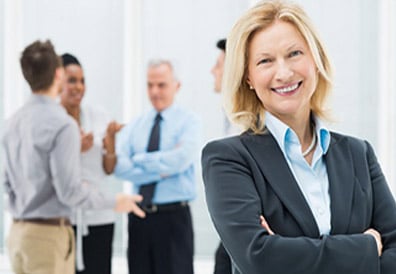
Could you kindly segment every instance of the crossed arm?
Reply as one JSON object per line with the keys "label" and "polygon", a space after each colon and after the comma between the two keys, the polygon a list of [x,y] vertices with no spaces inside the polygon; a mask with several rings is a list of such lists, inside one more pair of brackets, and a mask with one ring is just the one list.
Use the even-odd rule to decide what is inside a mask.
{"label": "crossed arm", "polygon": [[[125,132],[120,132],[123,134],[117,144],[117,164],[115,170],[115,174],[119,177],[126,180],[132,181],[137,185],[142,185],[156,181],[166,177],[178,174],[190,167],[192,163],[196,160],[196,156],[200,148],[200,123],[197,119],[196,121],[189,121],[180,133],[176,144],[171,148],[153,152],[135,152],[133,144],[130,143],[131,137]],[[128,134],[137,134],[132,129]]]}
{"label": "crossed arm", "polygon": [[[297,237],[287,237],[274,233],[265,219],[259,220],[262,214],[261,201],[251,171],[245,157],[239,151],[225,143],[217,142],[208,145],[203,152],[203,172],[208,206],[212,219],[225,247],[230,254],[238,270],[242,273],[257,274],[262,273],[263,269],[270,269],[271,273],[310,274],[320,273],[327,274],[337,273],[342,274],[352,273],[367,274],[392,274],[396,268],[396,252],[395,221],[387,222],[384,218],[394,216],[396,211],[393,199],[389,197],[390,193],[373,153],[369,147],[367,155],[373,187],[375,210],[372,226],[382,233],[382,242],[377,231],[369,230],[360,234],[340,235],[330,235],[315,239],[303,236]],[[379,254],[382,249],[383,253],[379,258]],[[380,248],[383,241],[384,248]]]}

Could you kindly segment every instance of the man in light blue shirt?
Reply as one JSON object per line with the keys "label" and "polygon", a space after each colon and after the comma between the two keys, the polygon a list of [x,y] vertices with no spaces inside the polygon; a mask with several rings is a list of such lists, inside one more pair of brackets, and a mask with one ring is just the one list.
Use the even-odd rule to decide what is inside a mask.
{"label": "man in light blue shirt", "polygon": [[151,62],[148,67],[147,76],[147,90],[153,109],[135,119],[120,132],[117,137],[117,163],[114,174],[119,178],[133,182],[134,192],[143,194],[143,201],[141,206],[147,214],[144,220],[132,214],[129,215],[129,231],[128,258],[129,272],[135,274],[188,274],[193,273],[193,231],[190,211],[188,203],[196,197],[195,180],[195,164],[199,157],[201,128],[200,122],[196,115],[191,112],[176,105],[174,101],[180,85],[174,74],[173,67],[169,61],[160,60]]}

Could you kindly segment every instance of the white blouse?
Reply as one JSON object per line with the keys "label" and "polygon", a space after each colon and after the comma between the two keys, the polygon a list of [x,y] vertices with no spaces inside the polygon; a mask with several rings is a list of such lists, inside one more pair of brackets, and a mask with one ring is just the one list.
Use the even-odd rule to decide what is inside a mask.
{"label": "white blouse", "polygon": [[[111,120],[109,116],[102,110],[87,106],[81,106],[80,121],[83,132],[88,133],[92,132],[94,138],[93,145],[89,150],[81,153],[81,165],[82,181],[85,183],[94,184],[103,194],[115,194],[114,186],[112,189],[112,184],[115,184],[109,180],[109,176],[104,172],[102,156],[103,148],[103,139],[106,134],[107,127]],[[112,209],[100,210],[89,210],[75,209],[71,217],[71,222],[77,226],[76,249],[76,259],[77,269],[81,271],[84,269],[83,256],[82,237],[89,234],[89,226],[110,224],[115,222],[115,213]]]}

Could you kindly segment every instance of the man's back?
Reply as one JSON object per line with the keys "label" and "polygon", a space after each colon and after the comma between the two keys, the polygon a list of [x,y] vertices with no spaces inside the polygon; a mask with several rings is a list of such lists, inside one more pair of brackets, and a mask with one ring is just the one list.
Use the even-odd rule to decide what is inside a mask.
{"label": "man's back", "polygon": [[[6,186],[8,186],[11,213],[16,218],[31,218],[44,217],[49,218],[63,216],[67,217],[70,213],[70,208],[62,204],[55,193],[61,189],[55,189],[60,186],[53,182],[60,174],[64,174],[61,170],[59,174],[52,174],[58,171],[51,169],[54,164],[53,153],[56,146],[63,145],[61,149],[78,152],[78,148],[71,147],[79,144],[78,130],[76,125],[73,121],[66,113],[64,109],[53,100],[45,96],[37,95],[32,95],[28,102],[6,122],[3,140],[3,144],[6,157],[6,169],[7,181]],[[64,146],[65,142],[59,139],[62,131],[70,140],[66,143],[70,146]],[[79,160],[78,154],[74,159]],[[76,175],[67,175],[71,177]]]}
{"label": "man's back", "polygon": [[10,261],[14,273],[33,273],[50,274],[57,273],[70,274],[75,273],[74,264],[74,237],[69,218],[72,207],[96,209],[111,208],[121,212],[133,212],[143,218],[144,214],[134,202],[141,201],[141,197],[118,194],[117,197],[108,196],[87,184],[81,182],[80,165],[80,134],[76,123],[67,115],[65,110],[55,101],[64,82],[64,71],[61,60],[50,41],[43,42],[35,41],[24,49],[20,61],[23,74],[33,93],[27,103],[22,107],[7,121],[2,141],[5,157],[5,189],[9,197],[9,207],[13,220],[7,242]]}

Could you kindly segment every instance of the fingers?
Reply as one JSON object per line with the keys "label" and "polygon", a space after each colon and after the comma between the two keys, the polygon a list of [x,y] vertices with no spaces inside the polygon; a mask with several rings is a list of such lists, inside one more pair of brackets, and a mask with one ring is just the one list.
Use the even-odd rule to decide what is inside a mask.
{"label": "fingers", "polygon": [[261,214],[260,218],[260,222],[262,227],[267,231],[269,235],[275,235],[275,234],[271,229],[264,217]]}
{"label": "fingers", "polygon": [[132,209],[132,211],[131,212],[137,216],[141,218],[145,218],[146,215],[144,211],[138,206],[136,205],[138,204],[133,204]]}
{"label": "fingers", "polygon": [[89,142],[87,143],[93,142],[94,137],[93,136],[92,132],[85,134],[84,132],[81,136],[81,141],[84,142]]}
{"label": "fingers", "polygon": [[126,124],[117,124],[117,128],[116,126],[117,132],[122,129],[125,125]]}
{"label": "fingers", "polygon": [[93,145],[93,139],[94,141],[93,132],[87,133],[82,132],[81,139],[81,151],[84,152],[90,149]]}
{"label": "fingers", "polygon": [[364,232],[364,234],[368,234],[373,236],[375,238],[377,246],[379,256],[383,255],[382,254],[382,251],[383,247],[381,235],[378,231],[372,228],[370,228]]}
{"label": "fingers", "polygon": [[118,123],[115,121],[111,121],[108,125],[107,129],[107,133],[110,135],[115,135],[115,133],[117,133],[123,126],[123,125]]}
{"label": "fingers", "polygon": [[120,193],[116,195],[116,204],[114,209],[116,212],[125,213],[132,213],[141,218],[144,218],[146,214],[145,213],[137,204],[143,200],[143,197],[140,195],[131,195]]}
{"label": "fingers", "polygon": [[144,218],[146,215],[144,211],[136,204],[139,203],[143,201],[143,196],[139,195],[133,195],[132,197],[131,195],[132,204],[132,208],[131,212],[137,216],[141,218]]}
{"label": "fingers", "polygon": [[137,203],[139,203],[143,201],[143,196],[141,195],[133,195],[132,198],[133,201]]}

